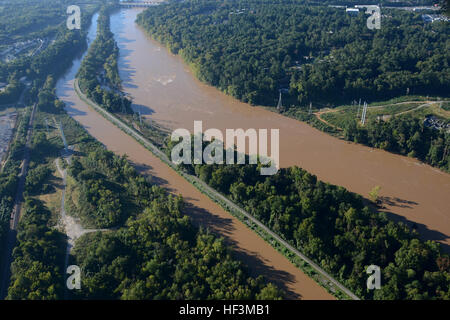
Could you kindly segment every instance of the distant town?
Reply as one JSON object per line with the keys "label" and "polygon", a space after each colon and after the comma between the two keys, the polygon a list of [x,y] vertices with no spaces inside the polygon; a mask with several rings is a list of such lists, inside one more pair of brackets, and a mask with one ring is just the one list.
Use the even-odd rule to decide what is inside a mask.
{"label": "distant town", "polygon": [[53,40],[37,38],[32,40],[19,41],[10,45],[7,45],[6,48],[0,51],[0,61],[7,63],[13,61],[18,58],[22,56],[28,56],[32,57],[39,53],[51,44]]}

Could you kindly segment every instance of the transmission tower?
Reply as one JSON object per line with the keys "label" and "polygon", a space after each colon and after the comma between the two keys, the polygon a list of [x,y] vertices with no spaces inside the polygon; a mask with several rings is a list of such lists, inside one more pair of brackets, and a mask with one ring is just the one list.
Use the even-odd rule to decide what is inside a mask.
{"label": "transmission tower", "polygon": [[364,125],[365,123],[366,118],[367,106],[367,102],[364,102],[363,111],[362,110],[361,124]]}
{"label": "transmission tower", "polygon": [[360,107],[361,103],[361,99],[359,99],[359,102],[357,112],[357,119],[359,116]]}
{"label": "transmission tower", "polygon": [[49,131],[48,122],[47,118],[45,119],[46,127],[47,134],[49,134]]}
{"label": "transmission tower", "polygon": [[279,92],[279,98],[277,106],[277,110],[280,111],[282,108],[282,98],[281,89]]}

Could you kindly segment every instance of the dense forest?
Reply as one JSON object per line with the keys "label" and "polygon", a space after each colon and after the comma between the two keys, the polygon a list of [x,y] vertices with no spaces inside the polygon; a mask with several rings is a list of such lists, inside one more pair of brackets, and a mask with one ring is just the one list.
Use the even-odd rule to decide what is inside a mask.
{"label": "dense forest", "polygon": [[[57,31],[59,25],[64,22],[67,18],[66,8],[72,4],[76,5],[83,1],[77,0],[0,0],[0,41],[1,45],[7,45],[20,40],[32,39],[38,37],[54,36]],[[91,0],[93,4],[99,1]]]}
{"label": "dense forest", "polygon": [[[449,258],[447,254],[442,253],[438,244],[430,241],[422,242],[413,227],[391,221],[384,214],[364,205],[362,197],[348,191],[344,188],[319,181],[315,176],[297,167],[282,169],[274,176],[261,176],[257,165],[203,165],[182,165],[183,170],[189,171],[229,198],[266,225],[272,230],[312,259],[361,298],[370,299],[450,299],[450,279]],[[381,267],[383,278],[383,287],[379,290],[366,290],[366,269],[371,263]]]}
{"label": "dense forest", "polygon": [[[441,34],[448,34],[448,25],[423,26],[419,23],[420,17],[400,12],[387,23],[391,32],[363,30],[365,16],[351,18],[336,9],[299,5],[299,1],[283,1],[287,9],[281,9],[281,2],[254,0],[235,2],[202,1],[167,5],[164,12],[152,7],[139,17],[139,23],[190,63],[200,78],[245,101],[271,105],[281,88],[289,87],[292,103],[301,105],[311,100],[323,103],[352,98],[352,94],[394,95],[405,90],[403,80],[411,78],[406,87],[417,93],[422,88],[439,94],[448,90],[448,42]],[[39,112],[63,120],[69,142],[78,147],[68,171],[73,186],[66,200],[72,204],[69,211],[88,225],[111,230],[84,235],[77,242],[70,260],[82,268],[82,289],[71,298],[92,299],[276,299],[284,296],[277,288],[260,277],[250,277],[241,262],[235,260],[225,243],[207,231],[194,227],[184,212],[183,198],[170,195],[136,172],[125,157],[119,157],[106,150],[65,114],[62,102],[55,98],[53,75],[58,75],[84,44],[85,33],[65,32],[62,27],[54,44],[35,59],[20,59],[12,65],[0,65],[0,74],[12,80],[25,74],[35,80],[30,95],[37,96]],[[420,241],[417,233],[364,205],[360,197],[342,188],[321,182],[316,177],[297,167],[282,170],[274,176],[260,176],[257,166],[198,165],[185,168],[230,198],[317,262],[361,297],[369,299],[450,299],[450,261],[436,243]],[[8,299],[61,299],[64,295],[64,258],[66,243],[65,235],[53,227],[49,209],[36,197],[49,192],[53,159],[60,155],[61,141],[50,140],[42,123],[36,126],[32,146],[32,163],[26,181],[24,214],[20,222]],[[347,139],[420,158],[448,170],[449,137],[424,127],[420,121],[403,117],[384,123],[372,123],[363,129],[350,124],[344,131]],[[79,72],[80,85],[89,97],[110,111],[129,112],[131,102],[120,94],[120,81],[117,70],[118,49],[109,29],[108,9],[103,9],[99,15],[98,34]],[[0,176],[0,240],[7,229],[25,137],[28,114],[23,113],[11,157]],[[367,291],[365,267],[374,263],[382,268],[383,285],[381,290]],[[353,62],[343,58],[350,51],[358,58]],[[407,26],[419,31],[419,26],[425,35],[407,31]],[[355,67],[366,58],[368,67]],[[380,51],[390,62],[382,62]],[[221,40],[215,32],[225,32]],[[248,20],[250,10],[255,17]]]}
{"label": "dense forest", "polygon": [[17,237],[17,245],[13,253],[14,260],[11,269],[11,281],[7,298],[14,300],[20,299],[37,300],[62,299],[64,288],[64,272],[63,268],[66,244],[65,239],[65,235],[48,225],[48,221],[51,214],[49,210],[43,206],[41,202],[32,198],[27,198],[24,205],[24,214],[20,222]]}
{"label": "dense forest", "polygon": [[371,121],[364,127],[358,125],[356,120],[352,120],[345,124],[344,131],[344,139],[393,152],[417,158],[431,165],[439,168],[450,173],[450,134],[444,130],[437,130],[425,126],[423,121],[410,115],[404,115],[402,116],[394,117],[388,121]]}
{"label": "dense forest", "polygon": [[181,215],[178,208],[180,201],[174,197],[163,201],[155,201],[151,208],[146,209],[137,220],[130,222],[127,228],[115,233],[99,233],[86,235],[79,240],[74,251],[76,262],[82,269],[84,273],[81,292],[75,297],[94,299],[132,299],[136,300],[175,299],[274,299],[282,297],[272,284],[266,285],[262,278],[249,278],[239,262],[231,258],[228,248],[224,245],[223,241],[204,231],[195,230],[186,217]]}
{"label": "dense forest", "polygon": [[[128,217],[137,210],[135,203],[145,206],[151,202],[153,197],[150,189],[145,188],[145,179],[137,175],[124,157],[120,158],[115,156],[111,153],[98,153],[91,153],[84,158],[80,159],[75,159],[70,167],[70,175],[74,180],[72,186],[72,193],[77,195],[77,200],[70,198],[70,213],[80,217],[82,222],[87,225],[99,228],[106,228],[123,224]],[[124,184],[128,188],[123,188]]]}
{"label": "dense forest", "polygon": [[345,9],[314,5],[308,5],[307,1],[283,0],[268,1],[258,0],[233,1],[201,1],[174,2],[167,5],[149,8],[138,16],[137,22],[153,37],[167,46],[172,52],[180,54],[192,68],[200,79],[245,102],[275,106],[281,89],[284,95],[285,106],[307,106],[310,101],[319,105],[334,105],[360,98],[374,100],[404,94],[408,89],[411,94],[447,95],[450,90],[449,43],[450,24],[442,22],[424,23],[420,14],[398,10],[382,9],[382,26],[380,30],[369,30],[366,25],[367,16],[362,10],[357,17],[345,13]]}
{"label": "dense forest", "polygon": [[[86,47],[86,31],[93,13],[98,9],[100,0],[91,0],[89,5],[83,6],[83,13],[81,17],[81,30],[68,30],[66,26],[67,15],[66,10],[69,5],[78,4],[79,1],[60,0],[48,0],[44,1],[30,0],[20,0],[13,3],[6,1],[0,1],[0,30],[1,46],[0,51],[16,43],[27,40],[39,38],[46,40],[41,50],[29,55],[22,55],[10,62],[0,61],[0,82],[4,82],[9,84],[6,91],[0,93],[0,104],[8,104],[17,101],[24,86],[19,82],[20,78],[25,76],[33,83],[25,96],[25,103],[30,103],[37,96],[39,89],[44,83],[49,75],[56,77],[62,74],[70,65],[77,54]],[[11,11],[12,5],[18,9]]]}
{"label": "dense forest", "polygon": [[[62,299],[64,290],[64,261],[66,245],[65,235],[56,229],[50,221],[52,213],[37,196],[53,191],[48,179],[51,175],[51,164],[55,156],[59,154],[62,142],[58,140],[47,138],[43,128],[39,130],[36,125],[31,142],[30,163],[25,185],[23,211],[18,227],[17,236],[17,244],[13,251],[13,261],[11,267],[11,278],[7,299],[28,299],[32,300],[39,299]],[[51,91],[51,87],[54,83],[50,76],[43,89]],[[52,114],[57,114],[60,110],[54,108]]]}
{"label": "dense forest", "polygon": [[9,104],[14,103],[18,101],[21,93],[24,88],[24,86],[19,80],[17,77],[17,74],[12,74],[7,81],[8,84],[6,88],[1,92],[0,93],[0,104]]}
{"label": "dense forest", "polygon": [[[10,146],[8,158],[4,165],[2,172],[0,172],[0,248],[3,250],[7,233],[9,229],[10,218],[12,210],[18,182],[18,178],[20,171],[20,165],[23,158],[23,152],[26,140],[27,125],[29,118],[29,109],[24,109],[18,116],[15,137]],[[1,261],[3,255],[0,255],[0,266],[2,265],[3,261]]]}
{"label": "dense forest", "polygon": [[76,157],[69,168],[70,176],[75,178],[79,186],[79,207],[87,210],[81,212],[98,226],[107,227],[125,222],[124,226],[116,231],[102,232],[86,235],[77,241],[74,251],[74,263],[80,266],[83,271],[81,292],[76,293],[76,298],[101,299],[272,299],[281,297],[279,290],[271,284],[266,284],[262,278],[255,279],[248,276],[241,263],[232,258],[229,250],[223,241],[203,230],[198,230],[183,213],[183,201],[181,196],[176,197],[169,195],[161,188],[154,185],[135,171],[124,157],[119,157],[108,151],[99,148],[80,159]]}
{"label": "dense forest", "polygon": [[[165,190],[153,184],[149,178],[139,175],[124,156],[120,157],[107,150],[65,113],[62,103],[54,94],[54,81],[52,77],[48,77],[40,94],[32,139],[30,167],[26,182],[24,213],[19,223],[16,248],[13,253],[12,275],[7,299],[64,299],[64,261],[66,245],[66,237],[56,223],[59,216],[59,206],[52,212],[42,199],[58,189],[53,186],[54,159],[59,157],[63,145],[57,126],[45,126],[45,119],[57,118],[63,125],[67,142],[76,149],[68,169],[68,179],[75,181],[76,189],[66,189],[66,205],[73,201],[83,210],[74,214],[94,225],[111,229],[101,232],[85,235],[76,242],[71,261],[82,268],[82,290],[72,294],[70,298],[87,299],[280,299],[284,294],[276,287],[263,279],[250,277],[242,263],[234,259],[229,248],[223,241],[205,230],[197,229],[183,212],[183,198],[169,195]],[[15,192],[15,175],[1,176],[3,201],[9,201],[8,195]],[[68,213],[73,214],[69,205]],[[1,202],[2,206],[9,203]]]}
{"label": "dense forest", "polygon": [[[221,240],[202,230],[197,230],[183,213],[183,201],[181,197],[170,196],[162,189],[151,184],[135,172],[124,158],[120,158],[106,151],[99,150],[90,154],[81,162],[90,163],[89,167],[82,167],[79,162],[74,162],[70,167],[71,175],[86,176],[100,175],[107,171],[110,180],[117,181],[130,202],[125,210],[128,220],[125,227],[115,232],[106,232],[86,235],[77,242],[74,252],[75,262],[83,271],[82,290],[76,298],[129,299],[249,299],[262,298],[273,299],[281,296],[278,291],[272,284],[266,285],[261,278],[249,278],[239,262],[231,258],[229,250]],[[104,213],[100,203],[95,212],[102,222]],[[96,202],[91,202],[89,206],[95,206]],[[90,193],[98,191],[84,190]],[[99,185],[98,192],[103,192]]]}
{"label": "dense forest", "polygon": [[[90,0],[89,4],[84,1],[58,0],[41,1],[37,0],[15,0],[13,4],[9,1],[0,1],[0,44],[0,54],[15,44],[38,38],[43,40],[42,48],[28,55],[19,55],[14,60],[7,62],[0,60],[0,81],[9,84],[6,90],[0,94],[0,105],[16,102],[25,86],[18,80],[25,75],[32,83],[25,95],[25,103],[30,104],[36,98],[39,91],[49,75],[55,77],[59,76],[70,66],[74,57],[86,47],[86,31],[93,13],[98,10],[101,0]],[[83,11],[81,18],[81,30],[68,30],[66,26],[67,15],[66,10],[69,5],[80,5]]]}
{"label": "dense forest", "polygon": [[117,62],[119,51],[112,32],[110,30],[110,22],[109,13],[114,7],[114,5],[103,6],[100,11],[98,19],[97,32],[97,37],[91,45],[87,54],[83,61],[79,70],[77,76],[81,90],[90,98],[95,102],[109,111],[113,112],[132,113],[131,106],[131,100],[122,95],[120,90],[121,86],[121,81],[118,72]]}

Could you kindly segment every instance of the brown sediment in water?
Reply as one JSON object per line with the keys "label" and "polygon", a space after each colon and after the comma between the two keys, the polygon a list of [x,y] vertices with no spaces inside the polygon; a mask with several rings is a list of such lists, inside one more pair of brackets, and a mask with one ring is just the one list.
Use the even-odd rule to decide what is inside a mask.
{"label": "brown sediment in water", "polygon": [[120,49],[119,69],[125,91],[132,96],[135,110],[141,110],[143,115],[171,129],[184,128],[192,131],[194,120],[203,120],[203,130],[210,128],[227,129],[269,128],[280,129],[280,163],[282,167],[297,165],[318,176],[321,180],[344,187],[351,191],[367,196],[370,190],[377,185],[381,187],[381,194],[388,216],[411,226],[416,223],[419,232],[424,238],[440,242],[446,251],[450,251],[450,175],[414,159],[340,140],[300,122],[269,111],[240,102],[197,80],[180,57],[172,55],[158,43],[152,40],[134,22],[138,10],[124,10],[112,16],[111,25]]}
{"label": "brown sediment in water", "polygon": [[[151,175],[154,182],[165,188],[170,192],[176,194],[182,194],[186,204],[186,212],[192,219],[195,224],[208,228],[215,233],[223,237],[232,248],[235,257],[245,263],[253,276],[262,275],[282,288],[291,299],[334,299],[331,295],[274,249],[254,232],[199,191],[141,145],[81,101],[73,89],[73,85],[75,74],[79,67],[80,61],[76,60],[72,68],[57,84],[57,94],[60,99],[65,102],[68,114],[81,124],[92,136],[102,143],[110,150],[118,154],[126,154],[130,160],[141,173]],[[95,30],[95,24],[90,28]]]}
{"label": "brown sediment in water", "polygon": [[[412,159],[336,139],[303,123],[260,108],[249,106],[223,94],[217,90],[198,81],[179,57],[171,55],[164,47],[148,38],[134,22],[138,10],[122,10],[111,17],[111,26],[120,47],[119,69],[125,91],[132,96],[135,110],[140,110],[143,115],[170,129],[185,128],[192,130],[194,120],[202,120],[204,129],[215,128],[222,130],[229,128],[280,129],[280,161],[282,167],[297,165],[318,176],[321,180],[346,187],[351,191],[365,195],[376,185],[381,186],[381,194],[384,198],[389,215],[401,221],[417,224],[422,237],[441,242],[448,251],[450,244],[450,175]],[[151,174],[155,181],[172,192],[182,194],[189,205],[187,211],[195,222],[207,226],[224,237],[255,274],[262,274],[281,285],[290,293],[290,297],[308,299],[327,299],[332,297],[253,232],[201,193],[139,144],[81,102],[73,90],[73,77],[78,68],[76,64],[65,78],[58,82],[57,95],[66,102],[68,112],[94,136],[111,150],[121,154],[127,154],[140,170]]]}
{"label": "brown sediment in water", "polygon": [[[293,265],[284,257],[253,232],[199,191],[132,138],[116,127],[82,102],[72,90],[58,96],[64,101],[69,103],[68,112],[73,118],[84,126],[91,135],[101,142],[110,150],[118,154],[126,154],[131,162],[144,174],[150,174],[155,182],[175,194],[182,194],[187,204],[186,212],[193,220],[197,224],[208,228],[212,231],[224,237],[228,244],[232,246],[237,257],[250,267],[253,275],[263,275],[268,279],[276,283],[286,290],[291,298],[316,299],[328,299],[332,298],[327,292]],[[72,85],[74,81],[69,81],[67,85]]]}

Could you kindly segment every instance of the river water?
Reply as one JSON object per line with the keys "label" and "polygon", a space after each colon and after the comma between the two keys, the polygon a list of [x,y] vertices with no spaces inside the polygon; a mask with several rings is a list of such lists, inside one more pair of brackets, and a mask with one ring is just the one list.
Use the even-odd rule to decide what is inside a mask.
{"label": "river water", "polygon": [[[120,49],[119,70],[125,92],[132,96],[135,110],[140,110],[143,115],[170,129],[185,128],[192,130],[194,120],[202,120],[204,129],[215,128],[222,130],[239,128],[280,129],[280,163],[282,167],[297,165],[318,176],[321,180],[342,186],[365,197],[375,185],[381,186],[381,195],[388,201],[387,210],[392,217],[408,223],[416,222],[423,237],[441,242],[447,250],[450,244],[450,175],[412,159],[336,139],[303,123],[260,108],[250,106],[225,95],[214,88],[198,82],[179,57],[170,54],[164,47],[149,38],[133,21],[142,9],[122,9],[111,16],[111,25]],[[81,63],[77,60],[67,75],[58,81],[57,94],[66,104],[68,113],[83,125],[89,132],[111,150],[121,154],[126,153],[142,172],[152,174],[155,181],[172,192],[182,194],[188,203],[188,214],[192,216],[195,222],[206,225],[224,237],[235,248],[235,252],[251,269],[255,274],[263,274],[283,287],[293,298],[331,298],[327,293],[247,228],[195,189],[136,142],[85,105],[73,92],[73,78]],[[92,26],[90,31],[91,37],[96,33]]]}
{"label": "river water", "polygon": [[405,222],[413,221],[418,225],[419,231],[424,237],[443,243],[445,248],[449,250],[450,240],[450,175],[422,163],[417,160],[343,141],[330,136],[303,123],[266,110],[242,103],[197,80],[178,56],[172,55],[158,43],[149,39],[143,31],[133,22],[139,10],[125,10],[112,16],[111,24],[120,48],[119,72],[124,82],[124,90],[133,97],[136,110],[141,110],[144,115],[171,129],[186,128],[192,131],[194,120],[202,120],[204,129],[215,128],[222,130],[240,128],[276,128],[280,130],[280,163],[282,167],[297,165],[318,176],[321,180],[341,186],[367,197],[370,190],[378,184],[381,188],[381,196],[384,196],[391,216]]}
{"label": "river water", "polygon": [[[110,150],[120,155],[127,154],[129,159],[141,173],[151,175],[154,182],[162,186],[174,194],[182,194],[186,203],[186,212],[192,219],[195,224],[206,227],[223,238],[233,249],[234,256],[245,263],[253,276],[262,275],[282,288],[291,299],[333,299],[333,297],[300,270],[294,266],[284,257],[246,226],[200,192],[193,186],[153,155],[141,145],[105,119],[79,99],[73,88],[75,75],[80,65],[81,59],[76,59],[73,65],[64,77],[58,80],[56,88],[56,94],[66,105],[66,111],[77,121],[94,137],[101,142]],[[124,18],[123,14],[135,13],[135,10],[127,9],[113,15],[111,19],[115,32],[119,22]],[[94,39],[96,31],[96,16],[89,30],[89,38]],[[127,87],[132,85],[128,78]],[[132,24],[134,20],[132,18],[127,22]],[[120,54],[128,54],[125,50]]]}

